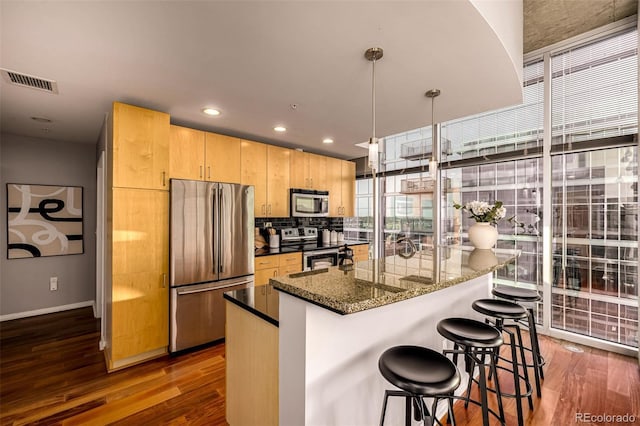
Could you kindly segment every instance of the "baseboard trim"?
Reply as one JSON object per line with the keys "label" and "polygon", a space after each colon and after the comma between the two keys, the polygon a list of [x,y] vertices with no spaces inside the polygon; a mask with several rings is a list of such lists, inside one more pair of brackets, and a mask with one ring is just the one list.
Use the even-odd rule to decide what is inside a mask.
{"label": "baseboard trim", "polygon": [[17,319],[59,312],[86,307],[94,307],[96,301],[92,300],[82,302],[54,307],[16,313],[3,315],[0,315],[0,322]]}

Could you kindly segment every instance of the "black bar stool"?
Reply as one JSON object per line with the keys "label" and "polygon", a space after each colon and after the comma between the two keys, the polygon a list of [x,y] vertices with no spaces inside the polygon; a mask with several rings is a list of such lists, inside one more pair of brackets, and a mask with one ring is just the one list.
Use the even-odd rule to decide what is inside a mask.
{"label": "black bar stool", "polygon": [[[444,337],[454,343],[454,349],[443,352],[453,354],[453,363],[457,363],[458,354],[462,354],[465,358],[466,371],[470,374],[465,398],[465,409],[470,402],[478,405],[482,408],[483,426],[489,426],[489,412],[501,421],[504,425],[504,413],[494,354],[503,343],[503,337],[499,330],[488,324],[468,318],[448,318],[440,321],[437,325],[438,332]],[[497,398],[499,414],[488,407],[488,391],[494,392]],[[479,385],[481,401],[470,400],[471,386],[474,381]],[[487,377],[485,369],[487,366],[494,376],[494,389],[487,388]],[[475,379],[473,373],[477,365],[479,372],[479,378]],[[487,357],[489,361],[486,363]]]}
{"label": "black bar stool", "polygon": [[[499,359],[510,362],[512,368],[508,368],[497,365],[497,368],[501,368],[512,372],[514,380],[514,394],[502,393],[503,396],[512,397],[516,399],[516,403],[518,420],[518,425],[522,426],[524,422],[522,410],[522,398],[527,397],[530,410],[533,410],[532,390],[529,378],[521,332],[519,325],[519,321],[527,318],[527,313],[525,308],[513,302],[495,299],[480,299],[472,302],[472,308],[476,311],[494,319],[495,328],[510,335],[509,342],[511,353],[511,358],[509,359],[499,355],[499,351],[495,351],[496,365]],[[521,379],[525,386],[525,391],[522,393],[521,384]],[[523,374],[520,374],[520,366],[522,366]],[[508,328],[513,328],[515,333],[508,330]],[[518,359],[518,351],[520,354],[520,362]],[[512,321],[506,324],[505,321]]]}
{"label": "black bar stool", "polygon": [[[525,346],[525,350],[531,352],[532,356],[533,364],[528,366],[533,367],[536,386],[537,397],[541,397],[541,387],[540,380],[544,378],[543,367],[545,363],[544,359],[541,355],[535,320],[532,307],[528,306],[523,306],[527,311],[527,321],[524,325],[529,331],[530,343],[530,347]],[[497,286],[492,289],[492,294],[496,297],[518,303],[535,303],[541,300],[539,293],[535,290],[520,287],[506,286]]]}
{"label": "black bar stool", "polygon": [[[406,398],[405,415],[405,424],[410,426],[412,403],[414,408],[414,419],[423,421],[424,425],[432,425],[435,420],[440,424],[436,417],[436,410],[438,402],[442,399],[449,398],[449,419],[455,424],[453,416],[453,403],[451,397],[460,384],[460,375],[455,365],[445,356],[428,348],[417,346],[396,346],[386,350],[379,358],[379,369],[384,378],[392,384],[401,389],[400,391],[392,390],[386,390],[381,415],[380,426],[384,424],[388,396],[401,396]],[[434,399],[430,413],[424,402],[425,397]]]}

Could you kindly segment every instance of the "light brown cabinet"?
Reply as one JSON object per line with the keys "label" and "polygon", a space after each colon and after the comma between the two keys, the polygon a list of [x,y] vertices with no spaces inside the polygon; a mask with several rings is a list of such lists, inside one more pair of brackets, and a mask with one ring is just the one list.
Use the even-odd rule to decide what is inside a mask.
{"label": "light brown cabinet", "polygon": [[169,152],[169,139],[170,127],[168,114],[120,103],[114,101],[111,120],[113,124],[112,129],[112,181],[114,187],[120,187],[154,189],[168,190]]}
{"label": "light brown cabinet", "polygon": [[170,161],[169,176],[172,178],[182,179],[203,180],[205,176],[205,167],[204,163],[205,149],[205,132],[178,126],[170,125]]}
{"label": "light brown cabinet", "polygon": [[277,426],[279,422],[279,381],[279,332],[278,327],[226,300],[226,336],[225,341],[226,357],[226,419],[229,425],[248,425]]}
{"label": "light brown cabinet", "polygon": [[166,353],[168,344],[168,268],[169,196],[167,191],[120,188],[113,188],[111,196],[113,201],[112,220],[112,227],[109,232],[110,250],[112,254],[110,291],[106,296],[107,301],[108,339],[106,353],[109,371]]}
{"label": "light brown cabinet", "polygon": [[169,176],[172,178],[240,183],[240,140],[232,137],[171,125],[170,134],[170,161]]}
{"label": "light brown cabinet", "polygon": [[205,164],[206,180],[211,181],[233,183],[241,183],[241,140],[233,137],[207,132],[205,135]]}
{"label": "light brown cabinet", "polygon": [[369,259],[369,245],[367,244],[363,244],[361,245],[357,245],[351,246],[349,247],[353,250],[353,254],[354,262],[365,261]]}
{"label": "light brown cabinet", "polygon": [[323,190],[329,190],[327,175],[327,163],[328,157],[310,153],[294,150],[291,154],[291,178],[290,182],[292,188],[297,188]]}
{"label": "light brown cabinet", "polygon": [[168,187],[170,123],[169,115],[115,102],[108,122],[111,138],[106,141],[106,148],[108,161],[105,215],[107,225],[104,246],[105,257],[104,312],[107,369],[111,371],[166,354],[168,346],[168,308],[169,198]]}
{"label": "light brown cabinet", "polygon": [[255,196],[254,213],[256,217],[288,217],[289,211],[290,158],[291,150],[284,148],[243,140],[241,144],[241,183],[247,185],[255,185]]}
{"label": "light brown cabinet", "polygon": [[330,217],[337,217],[354,216],[355,188],[355,163],[338,159],[327,157],[326,162],[327,178],[329,194]]}
{"label": "light brown cabinet", "polygon": [[292,253],[257,257],[255,260],[255,268],[254,285],[259,286],[268,284],[270,278],[272,278],[302,271],[302,252],[296,252]]}

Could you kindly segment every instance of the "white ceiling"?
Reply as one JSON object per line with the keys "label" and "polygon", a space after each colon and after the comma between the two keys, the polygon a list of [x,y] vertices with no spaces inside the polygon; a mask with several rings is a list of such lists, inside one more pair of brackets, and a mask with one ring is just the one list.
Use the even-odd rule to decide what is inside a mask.
{"label": "white ceiling", "polygon": [[[434,87],[443,91],[435,106],[435,121],[442,121],[521,102],[521,58],[513,58],[505,48],[509,43],[522,45],[520,20],[520,40],[501,40],[499,26],[511,22],[489,14],[482,4],[494,3],[494,12],[515,0],[395,1],[378,2],[300,1],[281,2],[157,1],[26,2],[1,0],[1,68],[57,81],[59,94],[50,94],[1,82],[0,123],[2,132],[64,141],[96,143],[104,116],[115,100],[170,113],[172,123],[345,158],[362,157],[366,152],[354,145],[371,137],[371,63],[364,58],[366,48],[383,47],[385,56],[376,64],[377,108],[377,136],[384,136],[427,125],[431,123],[431,103],[423,94]],[[213,119],[200,112],[206,106],[217,106],[223,114]],[[275,134],[273,125],[284,124],[289,130],[284,134]],[[30,119],[33,115],[54,120],[48,125]],[[321,140],[328,136],[335,139],[333,146],[323,145]]]}

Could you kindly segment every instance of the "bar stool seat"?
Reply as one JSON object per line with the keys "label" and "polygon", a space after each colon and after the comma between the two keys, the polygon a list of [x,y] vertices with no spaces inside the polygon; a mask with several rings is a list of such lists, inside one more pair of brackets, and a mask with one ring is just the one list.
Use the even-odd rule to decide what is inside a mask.
{"label": "bar stool seat", "polygon": [[[406,398],[406,421],[410,424],[411,400],[415,409],[415,420],[423,420],[425,425],[432,424],[435,419],[437,404],[441,399],[451,397],[460,384],[461,378],[457,368],[447,357],[433,350],[424,347],[404,345],[392,347],[388,349],[380,356],[378,365],[382,376],[389,382],[402,390],[400,391],[386,390],[383,404],[380,425],[383,425],[386,412],[387,401],[389,396],[401,396]],[[432,409],[430,414],[423,401],[423,397],[434,398]],[[452,403],[450,399],[449,416],[453,416]]]}
{"label": "bar stool seat", "polygon": [[512,302],[495,299],[480,299],[473,302],[472,307],[477,311],[485,315],[495,317],[499,317],[503,319],[510,319],[514,320],[525,319],[527,315],[526,309],[520,305]]}
{"label": "bar stool seat", "polygon": [[[489,426],[489,414],[494,415],[504,425],[504,412],[502,402],[502,397],[496,369],[496,360],[493,353],[498,350],[503,343],[502,333],[496,328],[488,324],[468,318],[446,318],[437,323],[437,329],[438,333],[454,343],[454,349],[443,352],[453,354],[453,362],[457,364],[457,358],[460,353],[465,357],[466,370],[470,374],[465,395],[465,409],[470,402],[480,406],[482,411],[483,425]],[[488,391],[495,392],[498,405],[498,413],[489,408],[488,399]],[[470,398],[472,383],[478,383],[480,394],[480,401],[475,401]],[[487,387],[487,381],[486,366],[495,377],[493,390]],[[477,365],[479,373],[478,379],[474,378],[474,370]],[[485,359],[489,360],[488,365]]]}
{"label": "bar stool seat", "polygon": [[497,286],[492,289],[492,295],[502,298],[514,301],[529,302],[536,302],[541,300],[541,297],[537,291],[535,290],[520,287],[508,286]]}
{"label": "bar stool seat", "polygon": [[440,321],[437,325],[438,332],[444,337],[463,346],[469,346],[487,348],[499,347],[503,342],[501,334],[493,327],[475,320],[464,318],[448,318]]}

